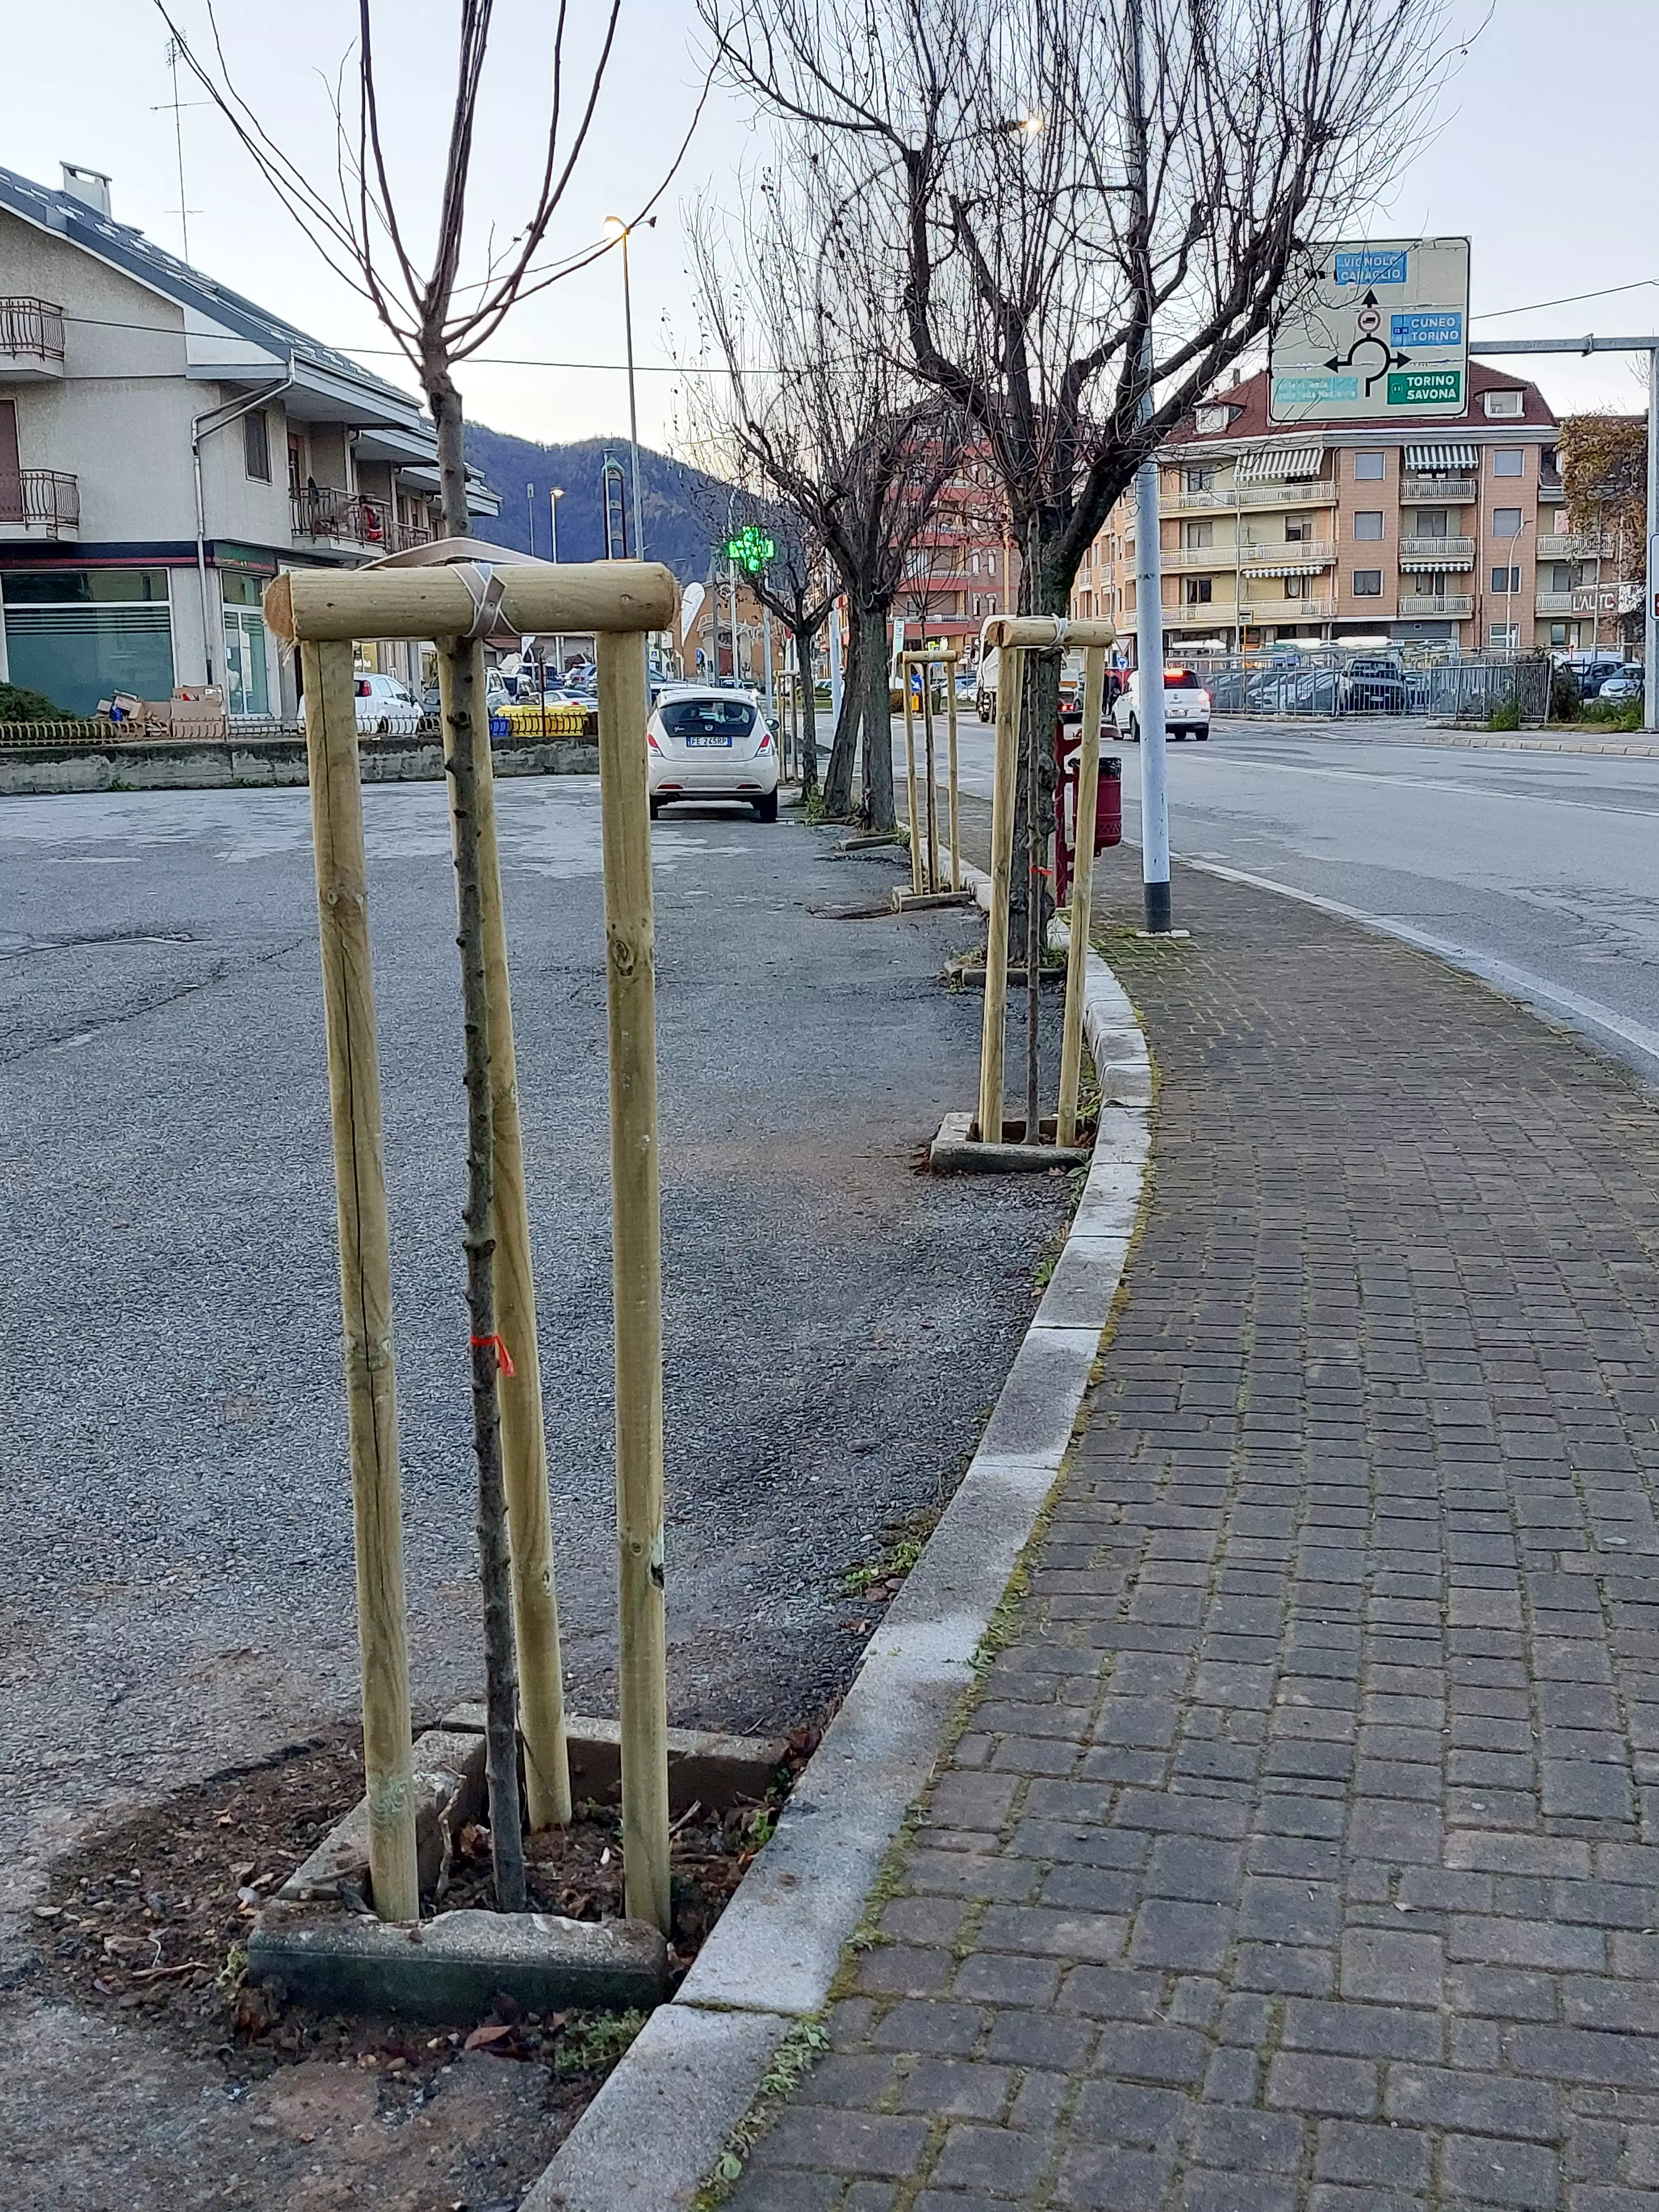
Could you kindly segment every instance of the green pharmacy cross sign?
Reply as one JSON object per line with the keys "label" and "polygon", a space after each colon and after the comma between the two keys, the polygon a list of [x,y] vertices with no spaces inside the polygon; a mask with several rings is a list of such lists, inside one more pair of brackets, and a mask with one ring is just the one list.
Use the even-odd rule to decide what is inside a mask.
{"label": "green pharmacy cross sign", "polygon": [[752,574],[758,574],[775,557],[776,547],[773,538],[752,525],[747,526],[738,534],[726,541],[724,549],[726,557]]}

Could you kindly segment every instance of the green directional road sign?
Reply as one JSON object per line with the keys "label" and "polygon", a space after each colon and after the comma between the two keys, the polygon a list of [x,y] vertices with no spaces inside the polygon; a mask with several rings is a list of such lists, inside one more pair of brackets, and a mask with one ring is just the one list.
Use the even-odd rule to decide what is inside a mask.
{"label": "green directional road sign", "polygon": [[726,542],[724,549],[726,557],[751,574],[758,574],[775,557],[776,549],[775,540],[755,526],[750,525]]}

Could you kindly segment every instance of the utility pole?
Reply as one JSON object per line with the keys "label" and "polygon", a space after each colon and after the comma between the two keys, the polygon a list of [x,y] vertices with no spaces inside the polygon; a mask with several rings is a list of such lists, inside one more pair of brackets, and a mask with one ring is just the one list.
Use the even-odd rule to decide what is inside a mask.
{"label": "utility pole", "polygon": [[534,482],[526,483],[526,494],[528,527],[528,551],[532,559],[535,558],[535,538],[536,503]]}
{"label": "utility pole", "polygon": [[[1160,470],[1156,450],[1147,456],[1137,473],[1137,651],[1141,763],[1141,836],[1145,927],[1148,935],[1164,935],[1171,931],[1170,869],[1166,780],[1166,738],[1159,504]],[[1135,200],[1144,218],[1148,189],[1143,52],[1143,0],[1129,0]],[[1151,296],[1143,301],[1147,323],[1141,339],[1142,389],[1139,419],[1149,422],[1155,411]]]}
{"label": "utility pole", "polygon": [[[646,557],[640,475],[635,365],[631,313],[631,292],[629,246],[631,228],[617,216],[607,217],[604,227],[607,234],[620,241],[623,285],[626,356],[630,431],[631,495],[634,512],[634,557],[640,561]],[[654,226],[655,216],[647,219]],[[624,558],[627,553],[624,533]]]}

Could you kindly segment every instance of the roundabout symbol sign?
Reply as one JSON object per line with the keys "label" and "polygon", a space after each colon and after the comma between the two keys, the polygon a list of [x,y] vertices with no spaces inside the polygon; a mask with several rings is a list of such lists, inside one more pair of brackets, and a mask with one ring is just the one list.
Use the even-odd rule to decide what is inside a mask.
{"label": "roundabout symbol sign", "polygon": [[1468,402],[1468,241],[1462,238],[1333,246],[1315,251],[1313,268],[1273,335],[1269,382],[1270,419],[1295,424],[1462,415]]}

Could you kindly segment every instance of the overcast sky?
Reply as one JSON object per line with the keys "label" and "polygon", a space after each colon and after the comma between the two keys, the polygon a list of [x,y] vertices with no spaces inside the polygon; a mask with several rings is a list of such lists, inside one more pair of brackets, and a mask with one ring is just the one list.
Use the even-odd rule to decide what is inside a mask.
{"label": "overcast sky", "polygon": [[[1646,0],[1498,0],[1443,102],[1437,132],[1411,154],[1389,202],[1370,224],[1370,235],[1469,234],[1477,336],[1649,332],[1659,325],[1659,284],[1484,321],[1497,311],[1659,277],[1652,218],[1659,200],[1659,136],[1642,123],[1644,94],[1659,67],[1659,5]],[[165,27],[147,0],[76,0],[72,10],[9,3],[5,9],[8,93],[0,161],[51,185],[64,158],[112,172],[114,214],[179,251],[179,196]],[[615,254],[522,307],[462,381],[468,413],[499,428],[544,441],[627,433],[620,270]],[[370,349],[386,344],[370,312],[319,264],[211,109],[192,105],[182,113],[191,259],[199,268],[404,382],[408,372]],[[699,78],[691,0],[624,0],[622,33],[592,139],[550,243],[563,253],[597,236],[607,213],[628,213],[655,185],[691,118]],[[682,208],[705,194],[729,200],[736,172],[758,144],[747,117],[728,95],[713,95],[655,229],[636,234],[632,252],[641,436],[660,447],[675,434],[673,346],[685,347],[693,325],[680,231]],[[292,0],[278,13],[243,0],[221,0],[220,19],[238,78],[275,134],[320,177],[332,161],[326,87],[356,30],[351,0]],[[474,189],[474,213],[510,235],[524,208],[537,151],[553,10],[542,0],[500,0]],[[443,99],[422,94],[416,64],[449,64],[454,0],[381,0],[387,115],[412,205],[429,204],[429,180],[442,156]],[[1522,364],[1558,408],[1642,404],[1632,368],[1616,356]],[[597,0],[577,0],[575,46],[589,34]],[[1485,0],[1453,0],[1465,25],[1479,21]],[[186,25],[204,24],[203,0],[179,0]],[[201,98],[182,76],[180,98]]]}

